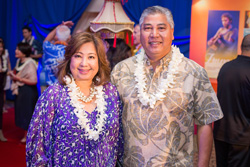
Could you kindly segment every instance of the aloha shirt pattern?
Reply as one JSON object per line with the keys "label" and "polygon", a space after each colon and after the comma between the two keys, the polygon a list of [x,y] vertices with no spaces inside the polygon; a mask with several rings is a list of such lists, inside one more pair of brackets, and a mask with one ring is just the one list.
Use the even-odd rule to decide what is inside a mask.
{"label": "aloha shirt pattern", "polygon": [[[111,80],[116,86],[120,95],[123,105],[123,114],[122,118],[124,137],[124,167],[176,167],[188,167],[193,166],[193,158],[194,148],[193,144],[194,130],[194,122],[199,125],[209,124],[223,117],[216,95],[212,87],[206,72],[203,68],[193,61],[183,57],[178,69],[179,73],[176,75],[176,81],[174,87],[170,89],[165,93],[166,97],[161,101],[157,101],[153,110],[148,106],[142,106],[137,96],[137,90],[135,87],[136,83],[134,74],[137,54],[132,57],[123,61],[116,65],[112,72]],[[146,73],[146,87],[147,93],[151,94],[155,92],[160,77],[166,78],[168,73],[168,66],[172,51],[160,60],[160,65],[156,66],[155,73],[146,55],[144,58],[144,62]]]}

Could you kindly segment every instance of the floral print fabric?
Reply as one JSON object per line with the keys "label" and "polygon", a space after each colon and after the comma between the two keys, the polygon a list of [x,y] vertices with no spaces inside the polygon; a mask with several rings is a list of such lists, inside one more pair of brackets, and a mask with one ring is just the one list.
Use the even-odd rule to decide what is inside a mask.
{"label": "floral print fabric", "polygon": [[[78,119],[73,111],[74,109],[70,104],[70,99],[67,91],[67,87],[63,86],[58,83],[55,83],[47,89],[44,92],[40,97],[37,103],[32,120],[29,127],[26,145],[26,156],[27,166],[77,166],[100,167],[111,167],[115,166],[117,158],[121,159],[123,151],[123,136],[120,120],[121,122],[121,105],[118,93],[115,87],[109,83],[103,86],[105,95],[105,99],[107,103],[107,108],[106,113],[108,116],[104,130],[100,135],[97,141],[87,139],[84,135],[84,129],[81,129],[80,125],[77,123]],[[87,115],[90,120],[91,128],[96,124],[96,119],[97,111],[95,110]]]}
{"label": "floral print fabric", "polygon": [[[193,154],[194,148],[193,143],[194,123],[201,125],[209,124],[223,117],[216,95],[206,74],[205,70],[193,61],[183,57],[178,69],[178,73],[175,78],[175,84],[173,88],[169,88],[166,93],[163,101],[157,101],[153,110],[148,106],[142,106],[138,98],[134,73],[135,69],[136,55],[119,63],[112,72],[112,81],[116,86],[123,102],[123,118],[122,118],[124,137],[124,167],[150,167],[175,166],[182,167],[193,166]],[[146,89],[148,94],[153,94],[158,86],[158,82],[161,77],[166,78],[168,74],[168,67],[170,59],[172,53],[171,52],[162,59],[154,72],[146,55],[143,61],[146,69]]]}

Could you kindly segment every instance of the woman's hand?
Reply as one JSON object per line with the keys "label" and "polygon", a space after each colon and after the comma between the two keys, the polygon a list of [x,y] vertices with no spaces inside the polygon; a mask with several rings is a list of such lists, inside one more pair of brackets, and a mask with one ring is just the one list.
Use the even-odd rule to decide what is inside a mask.
{"label": "woman's hand", "polygon": [[11,78],[13,81],[17,81],[22,82],[22,78],[14,74],[13,71],[10,71],[9,74]]}

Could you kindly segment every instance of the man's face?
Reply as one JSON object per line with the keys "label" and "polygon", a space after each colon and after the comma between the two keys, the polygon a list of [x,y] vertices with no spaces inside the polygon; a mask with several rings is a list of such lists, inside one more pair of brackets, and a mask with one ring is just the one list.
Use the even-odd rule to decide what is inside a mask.
{"label": "man's face", "polygon": [[23,29],[23,36],[26,40],[30,39],[30,38],[32,34],[32,32],[29,32],[27,29]]}
{"label": "man's face", "polygon": [[231,21],[228,19],[230,18],[224,17],[221,18],[223,26],[226,28],[227,28],[231,25]]}
{"label": "man's face", "polygon": [[134,39],[133,43],[134,41],[134,45],[137,45],[141,43],[140,40],[140,26],[138,25],[136,25],[133,32]]}
{"label": "man's face", "polygon": [[156,59],[160,59],[168,53],[171,49],[172,40],[174,39],[174,29],[171,29],[170,25],[167,20],[166,16],[162,14],[155,14],[153,15],[149,15],[145,17],[141,27],[141,43],[148,57],[153,60]]}

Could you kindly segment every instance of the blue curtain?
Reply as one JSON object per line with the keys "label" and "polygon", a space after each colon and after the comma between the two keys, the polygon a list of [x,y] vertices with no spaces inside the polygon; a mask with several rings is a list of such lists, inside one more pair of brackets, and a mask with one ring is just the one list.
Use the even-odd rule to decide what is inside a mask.
{"label": "blue curtain", "polygon": [[126,4],[125,2],[123,7],[125,11],[129,18],[137,24],[139,23],[139,19],[143,10],[150,6],[153,6],[158,5],[170,9],[173,15],[174,20],[175,24],[174,33],[175,39],[172,43],[176,45],[181,48],[180,49],[182,53],[184,53],[185,57],[189,57],[189,53],[190,33],[191,11],[192,0],[128,0]]}
{"label": "blue curtain", "polygon": [[[91,0],[29,0],[0,0],[0,20],[1,24],[0,29],[0,36],[5,40],[5,46],[8,50],[10,55],[11,65],[13,69],[16,61],[15,54],[16,45],[23,39],[22,32],[22,27],[26,25],[30,26],[35,37],[38,40],[42,43],[47,34],[63,21],[72,20],[76,24],[82,14],[86,8],[89,4]],[[14,98],[8,90],[7,95],[8,100]]]}
{"label": "blue curtain", "polygon": [[4,39],[6,47],[9,50],[11,62],[12,67],[14,67],[16,59],[15,58],[15,52],[16,44],[23,39],[22,32],[22,27],[25,25],[29,25],[31,28],[36,39],[42,43],[47,34],[63,21],[72,20],[76,24],[78,20],[86,8],[89,4],[91,0],[75,0],[71,1],[67,0],[2,0],[0,3],[0,8],[1,12],[0,19],[1,23],[0,30],[0,36]]}

